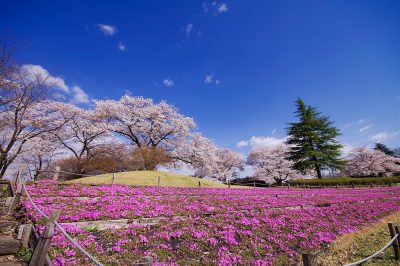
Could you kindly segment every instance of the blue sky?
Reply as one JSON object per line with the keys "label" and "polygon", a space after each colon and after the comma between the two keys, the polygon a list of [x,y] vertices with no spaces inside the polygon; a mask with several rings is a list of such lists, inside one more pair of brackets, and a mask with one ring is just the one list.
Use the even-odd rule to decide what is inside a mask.
{"label": "blue sky", "polygon": [[26,64],[39,65],[55,76],[62,78],[69,87],[84,107],[87,93],[88,99],[118,98],[127,92],[157,100],[164,99],[173,104],[183,113],[194,118],[200,130],[220,146],[232,148],[244,154],[254,145],[276,143],[285,136],[286,123],[293,121],[294,101],[299,97],[331,117],[342,131],[341,141],[350,146],[371,145],[378,140],[392,147],[400,147],[400,2],[387,0],[373,1],[366,0],[304,1],[238,1],[8,1],[2,4],[2,15],[0,19],[0,31],[10,33],[22,41],[23,47],[18,57],[19,61]]}

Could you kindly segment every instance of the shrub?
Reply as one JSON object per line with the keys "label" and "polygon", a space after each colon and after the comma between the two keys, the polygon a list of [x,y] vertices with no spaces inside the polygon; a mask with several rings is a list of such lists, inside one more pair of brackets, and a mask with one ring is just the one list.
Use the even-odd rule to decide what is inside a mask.
{"label": "shrub", "polygon": [[393,176],[391,177],[371,177],[359,178],[345,177],[337,178],[315,179],[310,179],[290,180],[289,183],[291,185],[304,185],[317,186],[322,185],[326,186],[347,185],[352,185],[350,184],[359,185],[369,185],[373,184],[380,185],[387,185],[391,184],[400,183],[400,176]]}

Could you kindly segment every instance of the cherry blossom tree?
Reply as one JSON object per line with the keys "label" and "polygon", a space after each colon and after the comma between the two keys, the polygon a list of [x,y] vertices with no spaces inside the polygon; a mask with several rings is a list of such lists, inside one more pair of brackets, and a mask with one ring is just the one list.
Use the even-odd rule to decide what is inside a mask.
{"label": "cherry blossom tree", "polygon": [[400,158],[395,157],[387,155],[379,150],[372,150],[365,147],[360,147],[353,150],[350,154],[347,159],[347,163],[345,168],[345,172],[350,176],[356,177],[377,176],[390,176],[394,173],[400,172]]}
{"label": "cherry blossom tree", "polygon": [[247,164],[253,166],[255,171],[253,176],[258,179],[267,181],[273,179],[276,183],[280,184],[284,181],[289,179],[296,179],[301,177],[301,175],[298,171],[293,169],[293,162],[287,159],[288,146],[282,145],[272,148],[268,147],[258,147],[251,150],[249,155],[247,159]]}
{"label": "cherry blossom tree", "polygon": [[244,170],[244,165],[241,155],[229,149],[223,148],[218,148],[215,152],[216,161],[213,163],[212,176],[213,177],[221,181],[226,181],[238,177],[239,173]]}
{"label": "cherry blossom tree", "polygon": [[194,172],[194,176],[203,178],[204,177],[211,176],[214,170],[217,159],[216,154],[217,148],[213,141],[205,137],[199,133],[193,133],[190,137],[173,151],[173,157],[177,160],[178,164],[183,162],[187,164]]}
{"label": "cherry blossom tree", "polygon": [[42,73],[32,73],[27,69],[15,63],[14,57],[15,45],[2,39],[0,41],[0,177],[3,177],[6,171],[22,151],[26,142],[43,134],[58,130],[66,120],[58,114],[58,110],[62,104],[49,100],[53,94],[54,90],[59,85],[49,76]]}
{"label": "cherry blossom tree", "polygon": [[192,118],[187,117],[179,113],[175,107],[164,101],[155,104],[152,99],[140,97],[135,97],[124,95],[119,101],[107,100],[95,101],[96,111],[104,117],[109,130],[126,138],[130,141],[132,145],[138,148],[147,147],[161,147],[167,151],[171,152],[178,146],[187,139],[191,132],[196,126]]}
{"label": "cherry blossom tree", "polygon": [[92,152],[94,149],[111,141],[114,141],[112,137],[107,130],[104,121],[101,116],[98,115],[95,110],[88,110],[82,109],[72,104],[68,104],[69,108],[64,108],[61,112],[62,115],[70,118],[59,131],[54,132],[55,137],[62,147],[74,157],[79,167],[74,170],[81,174],[85,173],[85,166],[91,158]]}
{"label": "cherry blossom tree", "polygon": [[21,152],[19,160],[27,165],[30,174],[30,178],[36,181],[43,171],[50,170],[51,165],[57,157],[62,154],[61,146],[55,137],[53,133],[45,133],[37,136],[28,140],[24,146],[23,150]]}
{"label": "cherry blossom tree", "polygon": [[42,100],[39,102],[36,100],[23,94],[17,94],[18,97],[13,101],[7,104],[8,108],[4,109],[0,113],[0,175],[3,176],[5,172],[23,150],[23,148],[26,142],[43,134],[53,132],[60,129],[69,118],[61,115],[59,111],[60,110],[66,107],[63,103],[46,100]]}

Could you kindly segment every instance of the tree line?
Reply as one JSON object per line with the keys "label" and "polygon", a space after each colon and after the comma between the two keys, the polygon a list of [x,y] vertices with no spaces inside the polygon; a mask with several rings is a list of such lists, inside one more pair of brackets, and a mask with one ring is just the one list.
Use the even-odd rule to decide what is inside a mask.
{"label": "tree line", "polygon": [[[239,154],[229,149],[219,147],[210,139],[204,136],[197,130],[195,121],[191,118],[183,115],[172,105],[164,101],[156,102],[149,98],[126,95],[117,100],[96,100],[87,108],[82,108],[62,100],[57,89],[57,81],[49,75],[33,72],[14,61],[15,47],[9,40],[0,39],[0,176],[4,177],[9,169],[18,164],[23,163],[28,164],[32,180],[45,177],[48,169],[53,169],[56,165],[61,166],[64,171],[80,174],[100,174],[118,171],[141,170],[153,170],[160,166],[171,167],[188,166],[197,177],[210,177],[223,181],[238,177],[246,164],[254,167],[254,178],[263,179],[273,179],[279,183],[291,178],[300,178],[306,175],[315,176],[321,178],[326,171],[345,171],[349,176],[390,175],[400,171],[398,158],[393,154],[384,151],[382,146],[377,150],[357,149],[347,159],[341,156],[342,146],[336,139],[341,133],[327,117],[318,112],[314,107],[308,106],[300,99],[296,101],[298,122],[289,123],[287,130],[288,136],[285,143],[275,148],[261,147],[251,150],[246,161]],[[64,179],[77,178],[77,175],[65,175]]]}
{"label": "tree line", "polygon": [[347,176],[354,177],[387,176],[396,175],[400,174],[400,153],[399,149],[391,150],[383,144],[377,143],[374,149],[369,149],[366,147],[359,147],[354,149],[346,156],[342,155],[343,145],[337,141],[337,137],[341,135],[340,131],[329,118],[317,111],[315,107],[308,106],[299,98],[296,102],[296,116],[299,121],[290,123],[286,129],[287,137],[285,143],[274,148],[266,147],[260,147],[252,149],[247,159],[247,163],[255,168],[254,178],[263,179],[273,179],[279,184],[289,179],[298,179],[306,176],[320,178],[327,176]]}
{"label": "tree line", "polygon": [[[164,101],[156,103],[151,99],[126,95],[117,100],[95,100],[89,108],[82,108],[61,100],[57,88],[59,84],[51,76],[33,72],[16,63],[14,58],[15,46],[6,40],[1,40],[0,45],[0,174],[2,178],[12,166],[22,162],[27,163],[33,179],[37,179],[50,168],[59,165],[66,171],[81,174],[96,174],[115,171],[138,170],[153,170],[159,165],[179,167],[184,164],[191,168],[196,176],[201,177],[209,176],[221,180],[234,176],[242,169],[242,161],[240,156],[231,150],[217,147],[214,142],[196,130],[196,124],[192,118],[183,115],[172,105]],[[70,175],[65,178],[76,178],[77,176]]]}

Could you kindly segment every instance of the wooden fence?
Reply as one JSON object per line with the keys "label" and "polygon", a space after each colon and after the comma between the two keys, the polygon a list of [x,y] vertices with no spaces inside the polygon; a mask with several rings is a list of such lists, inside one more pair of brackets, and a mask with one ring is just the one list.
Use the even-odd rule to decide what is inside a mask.
{"label": "wooden fence", "polygon": [[[83,254],[93,263],[98,266],[104,266],[104,264],[99,261],[94,257],[69,235],[61,225],[57,221],[62,211],[57,209],[53,209],[49,217],[41,210],[38,207],[33,201],[29,194],[28,190],[23,182],[18,182],[15,190],[11,185],[10,188],[10,195],[13,199],[9,207],[9,214],[14,214],[22,196],[24,194],[38,213],[47,220],[45,227],[42,234],[39,234],[37,230],[33,224],[24,224],[19,226],[19,230],[18,237],[21,241],[23,247],[31,249],[33,253],[30,261],[29,266],[36,266],[53,265],[48,255],[48,251],[56,226],[58,230],[67,239]],[[153,266],[153,258],[150,256],[145,256],[140,260],[133,262],[133,266]]]}
{"label": "wooden fence", "polygon": [[[358,261],[351,263],[343,265],[346,266],[355,266],[362,265],[362,264],[375,258],[380,254],[386,250],[391,247],[393,248],[394,256],[395,260],[398,261],[400,260],[400,227],[389,221],[388,226],[388,227],[391,239],[386,245],[379,250],[373,254],[369,256]],[[317,265],[315,261],[315,256],[311,254],[307,253],[309,254],[302,254],[302,261],[304,266],[313,266]]]}

